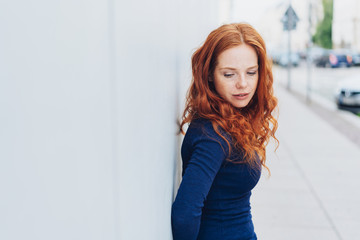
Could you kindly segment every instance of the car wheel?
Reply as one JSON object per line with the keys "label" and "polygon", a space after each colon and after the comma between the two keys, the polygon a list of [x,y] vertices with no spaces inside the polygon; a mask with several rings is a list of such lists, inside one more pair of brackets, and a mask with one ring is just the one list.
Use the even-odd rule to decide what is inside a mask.
{"label": "car wheel", "polygon": [[343,109],[342,105],[338,102],[336,102],[336,105],[338,110],[342,110]]}

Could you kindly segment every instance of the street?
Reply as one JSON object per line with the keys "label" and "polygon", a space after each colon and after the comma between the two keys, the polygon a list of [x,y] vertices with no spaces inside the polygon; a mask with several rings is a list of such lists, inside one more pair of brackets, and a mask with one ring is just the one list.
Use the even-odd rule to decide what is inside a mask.
{"label": "street", "polygon": [[[340,68],[319,68],[312,65],[311,72],[311,104],[307,104],[308,109],[312,111],[321,118],[331,125],[345,136],[351,141],[360,147],[360,118],[343,109],[337,109],[334,97],[334,93],[338,82],[344,79],[354,75],[360,76],[360,67]],[[291,91],[294,97],[297,97],[304,102],[306,94],[307,74],[308,74],[306,62],[302,61],[299,67],[292,68],[291,73]],[[275,87],[279,84],[283,87],[287,87],[287,69],[274,64],[273,70],[274,74]],[[360,108],[352,108],[351,111],[360,112]]]}
{"label": "street", "polygon": [[[310,85],[311,90],[316,94],[321,96],[334,103],[334,93],[336,89],[338,82],[351,76],[356,75],[360,75],[360,67],[340,68],[322,68],[311,66],[311,70],[310,75],[311,76]],[[301,93],[305,95],[306,93],[308,77],[308,72],[307,65],[305,61],[301,61],[299,67],[291,67],[291,89]],[[277,81],[287,86],[287,69],[274,64],[273,68],[275,81]]]}

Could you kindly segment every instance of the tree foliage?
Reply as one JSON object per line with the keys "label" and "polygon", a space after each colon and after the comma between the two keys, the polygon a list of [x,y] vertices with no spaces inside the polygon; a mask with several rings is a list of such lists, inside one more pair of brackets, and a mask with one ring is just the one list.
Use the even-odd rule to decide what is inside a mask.
{"label": "tree foliage", "polygon": [[322,0],[323,7],[324,13],[324,17],[323,19],[317,26],[315,34],[313,36],[313,42],[318,45],[325,48],[331,49],[332,47],[332,30],[333,10],[333,0]]}

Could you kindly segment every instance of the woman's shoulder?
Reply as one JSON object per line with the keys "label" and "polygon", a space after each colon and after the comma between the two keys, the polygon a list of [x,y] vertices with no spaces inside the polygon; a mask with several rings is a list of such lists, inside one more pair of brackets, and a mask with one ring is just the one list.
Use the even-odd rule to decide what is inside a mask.
{"label": "woman's shoulder", "polygon": [[[217,130],[214,129],[214,125],[211,120],[203,118],[197,118],[192,120],[186,133],[186,135],[192,137],[190,138],[205,139],[212,139],[220,142],[222,146],[225,142],[223,138],[225,138],[224,137],[228,139],[228,137],[226,133],[222,128],[218,127],[217,126]],[[218,135],[221,134],[222,136]]]}
{"label": "woman's shoulder", "polygon": [[197,118],[192,120],[186,133],[187,134],[195,134],[199,135],[200,133],[203,134],[208,133],[206,134],[214,133],[215,131],[212,124],[211,120],[203,118]]}
{"label": "woman's shoulder", "polygon": [[189,130],[194,129],[199,129],[214,130],[213,127],[211,120],[203,118],[197,118],[192,120],[189,126]]}
{"label": "woman's shoulder", "polygon": [[192,120],[187,130],[183,141],[182,148],[183,153],[185,154],[186,150],[193,150],[196,148],[201,149],[201,151],[207,151],[216,152],[227,155],[229,148],[227,135],[224,135],[222,130],[219,129],[215,130],[212,121],[208,119],[201,118],[197,118]]}

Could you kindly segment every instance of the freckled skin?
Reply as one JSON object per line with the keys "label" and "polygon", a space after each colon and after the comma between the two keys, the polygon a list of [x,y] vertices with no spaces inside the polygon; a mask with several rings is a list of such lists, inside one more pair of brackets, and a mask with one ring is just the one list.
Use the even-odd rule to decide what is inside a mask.
{"label": "freckled skin", "polygon": [[242,44],[224,51],[217,57],[217,64],[214,71],[214,78],[213,78],[215,89],[220,96],[236,108],[242,108],[248,105],[248,104],[254,95],[256,90],[259,76],[258,73],[258,58],[255,50],[253,47],[246,44]]}

